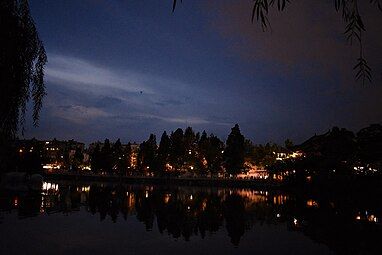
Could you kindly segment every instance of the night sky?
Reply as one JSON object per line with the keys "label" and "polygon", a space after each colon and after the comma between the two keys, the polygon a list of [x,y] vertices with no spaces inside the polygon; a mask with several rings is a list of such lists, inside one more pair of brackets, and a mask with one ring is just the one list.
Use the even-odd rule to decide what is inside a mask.
{"label": "night sky", "polygon": [[367,32],[365,36],[365,53],[373,72],[373,83],[363,85],[354,81],[353,67],[358,57],[358,46],[346,44],[343,33],[345,24],[341,21],[341,15],[335,12],[333,1],[312,1],[294,0],[284,13],[272,12],[270,16],[272,31],[263,33],[260,24],[252,24],[250,20],[252,1],[204,0],[184,0],[171,14],[172,0],[122,0],[114,1],[98,0],[68,1],[30,0],[30,8],[48,55],[45,78],[47,91],[38,129],[31,126],[31,120],[27,120],[25,137],[44,139],[74,139],[88,143],[97,140],[121,138],[122,142],[134,141],[141,142],[154,132],[160,139],[161,132],[192,126],[194,130],[212,132],[225,140],[235,122],[240,125],[243,134],[257,144],[269,141],[282,143],[287,137],[299,143],[314,134],[325,132],[334,125],[356,131],[372,123],[382,123],[382,15],[374,8],[362,8]]}

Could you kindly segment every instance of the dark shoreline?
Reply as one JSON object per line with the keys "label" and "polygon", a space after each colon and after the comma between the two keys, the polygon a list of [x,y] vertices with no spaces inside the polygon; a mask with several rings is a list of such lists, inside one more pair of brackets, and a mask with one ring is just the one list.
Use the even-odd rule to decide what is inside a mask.
{"label": "dark shoreline", "polygon": [[255,188],[277,189],[283,186],[279,183],[272,182],[268,180],[259,180],[257,179],[253,180],[239,179],[205,178],[200,177],[198,178],[187,178],[165,177],[154,177],[132,176],[109,176],[89,175],[61,174],[54,173],[50,174],[44,174],[44,179],[52,181],[66,181],[101,182],[112,182],[116,183],[137,184],[170,185],[193,186],[230,187]]}

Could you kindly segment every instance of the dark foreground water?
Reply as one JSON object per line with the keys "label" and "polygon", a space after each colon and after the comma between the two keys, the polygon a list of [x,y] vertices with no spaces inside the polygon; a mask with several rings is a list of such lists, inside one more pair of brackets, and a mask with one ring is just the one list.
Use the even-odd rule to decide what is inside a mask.
{"label": "dark foreground water", "polygon": [[313,196],[303,192],[288,193],[277,191],[197,187],[178,187],[102,184],[82,184],[66,182],[44,183],[42,192],[0,192],[0,254],[381,254],[382,243],[381,208],[378,200],[355,197],[325,195]]}

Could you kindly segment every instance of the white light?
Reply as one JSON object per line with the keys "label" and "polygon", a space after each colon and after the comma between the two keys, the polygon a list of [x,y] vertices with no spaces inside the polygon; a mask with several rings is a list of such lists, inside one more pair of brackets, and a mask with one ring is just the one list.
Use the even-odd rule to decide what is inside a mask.
{"label": "white light", "polygon": [[297,225],[297,219],[295,217],[293,221],[294,225]]}
{"label": "white light", "polygon": [[277,218],[280,218],[281,216],[278,212],[276,215]]}

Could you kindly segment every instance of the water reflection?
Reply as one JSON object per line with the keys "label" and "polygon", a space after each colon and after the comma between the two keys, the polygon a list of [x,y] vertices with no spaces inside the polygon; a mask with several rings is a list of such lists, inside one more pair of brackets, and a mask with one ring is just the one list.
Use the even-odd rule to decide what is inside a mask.
{"label": "water reflection", "polygon": [[339,253],[370,252],[381,249],[379,239],[382,233],[382,228],[380,223],[381,213],[381,204],[363,199],[354,198],[351,202],[347,197],[335,198],[328,196],[312,197],[308,194],[284,193],[286,192],[245,189],[239,189],[151,186],[100,184],[47,183],[43,183],[42,192],[31,192],[18,194],[12,193],[5,193],[1,196],[0,205],[1,214],[0,221],[6,220],[4,216],[8,213],[17,212],[18,218],[23,219],[27,217],[42,217],[53,214],[62,214],[69,215],[74,214],[83,209],[90,214],[99,216],[100,221],[110,218],[114,222],[127,220],[130,216],[136,218],[144,227],[148,231],[152,231],[155,224],[161,234],[167,234],[176,239],[182,238],[187,241],[199,235],[203,240],[207,234],[212,235],[222,229],[227,232],[232,245],[239,246],[244,235],[258,224],[262,225],[285,226],[290,231],[300,232],[317,242],[327,245],[334,251]]}

